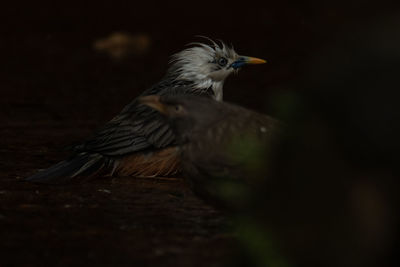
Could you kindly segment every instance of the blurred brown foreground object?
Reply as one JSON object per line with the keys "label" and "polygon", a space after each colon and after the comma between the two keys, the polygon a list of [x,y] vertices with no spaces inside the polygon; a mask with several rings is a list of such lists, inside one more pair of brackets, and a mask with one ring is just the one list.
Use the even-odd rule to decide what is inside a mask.
{"label": "blurred brown foreground object", "polygon": [[268,160],[271,156],[282,131],[282,124],[272,117],[252,111],[236,105],[224,102],[219,102],[205,97],[181,95],[161,97],[154,95],[139,98],[141,102],[157,110],[166,117],[176,136],[179,149],[179,156],[184,174],[195,192],[205,199],[205,200],[231,210],[247,209],[251,199],[260,184],[265,177],[269,164]]}

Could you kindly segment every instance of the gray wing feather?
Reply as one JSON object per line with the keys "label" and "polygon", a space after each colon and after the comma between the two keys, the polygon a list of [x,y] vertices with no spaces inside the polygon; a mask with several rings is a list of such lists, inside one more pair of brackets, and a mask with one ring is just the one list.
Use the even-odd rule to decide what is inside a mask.
{"label": "gray wing feather", "polygon": [[[136,99],[121,111],[121,113],[114,118],[100,129],[90,138],[73,149],[78,153],[83,152],[98,153],[105,156],[116,157],[148,149],[166,147],[175,143],[175,137],[173,133],[163,117],[159,113],[148,107],[140,104]],[[141,95],[159,94],[157,95],[178,94],[201,94],[210,95],[212,90],[203,91],[194,89],[189,82],[183,81],[176,81],[170,78],[147,90]]]}

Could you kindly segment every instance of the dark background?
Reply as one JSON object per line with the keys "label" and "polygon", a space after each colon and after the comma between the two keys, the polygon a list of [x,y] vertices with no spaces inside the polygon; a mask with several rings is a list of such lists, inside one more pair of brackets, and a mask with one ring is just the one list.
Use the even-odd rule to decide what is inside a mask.
{"label": "dark background", "polygon": [[[347,143],[338,138],[342,150],[336,158],[350,150],[360,127],[351,128],[343,135],[341,120],[337,121],[331,107],[342,107],[342,99],[348,99],[349,107],[363,92],[350,93],[342,89],[331,99],[329,92],[325,97],[327,105],[313,105],[324,102],[318,97],[310,96],[311,81],[329,87],[336,76],[328,76],[318,81],[316,69],[328,67],[323,60],[327,54],[335,56],[334,70],[341,69],[341,64],[353,66],[346,71],[351,73],[361,67],[351,64],[368,57],[371,50],[380,58],[379,51],[364,49],[371,40],[380,40],[382,29],[389,29],[385,36],[397,36],[398,28],[386,27],[388,19],[399,15],[399,8],[386,2],[344,1],[310,1],[221,2],[217,1],[147,2],[88,1],[77,3],[70,1],[26,1],[2,4],[0,26],[0,123],[0,265],[9,266],[121,265],[210,266],[225,266],[236,246],[232,233],[228,230],[230,223],[224,216],[195,197],[180,179],[136,179],[126,178],[95,181],[87,184],[62,187],[31,185],[19,180],[60,160],[68,154],[63,147],[83,138],[110,119],[135,97],[162,77],[166,69],[170,55],[179,51],[188,43],[200,40],[194,35],[202,35],[232,43],[238,53],[266,59],[269,64],[245,68],[237,76],[229,77],[225,85],[225,100],[281,117],[287,113],[280,105],[281,96],[300,95],[312,99],[310,106],[319,119],[327,122],[340,137],[352,136]],[[355,146],[357,151],[343,161],[350,163],[339,172],[349,174],[348,166],[357,166],[357,170],[371,174],[364,166],[376,163],[377,177],[381,177],[383,168],[387,177],[395,175],[391,171],[397,159],[385,153],[389,147],[396,152],[391,143],[396,137],[392,134],[386,143],[364,153],[363,146]],[[145,36],[150,43],[142,53],[132,53],[115,60],[106,53],[94,49],[95,42],[116,32]],[[394,107],[398,95],[391,91],[383,97],[380,105],[370,105],[380,93],[372,89],[372,93],[365,103],[373,113],[385,105],[387,99],[391,99]],[[355,109],[346,109],[339,117],[352,118]],[[383,177],[383,195],[393,182],[387,184]],[[376,161],[385,154],[389,165]],[[296,263],[298,251],[288,249]],[[333,166],[329,165],[315,171],[320,174]],[[347,119],[346,127],[359,120]],[[381,116],[390,118],[391,109]],[[355,84],[368,74],[352,80]],[[358,160],[361,154],[367,155],[366,160]],[[296,109],[289,109],[293,120]],[[358,56],[352,56],[358,51],[366,51]],[[338,87],[352,83],[344,81]],[[384,124],[396,124],[393,119]],[[364,37],[373,31],[373,37]]]}

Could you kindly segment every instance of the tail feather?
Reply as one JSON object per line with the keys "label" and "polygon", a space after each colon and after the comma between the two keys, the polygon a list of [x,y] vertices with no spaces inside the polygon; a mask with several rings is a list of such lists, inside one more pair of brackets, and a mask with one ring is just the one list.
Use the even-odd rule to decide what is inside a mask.
{"label": "tail feather", "polygon": [[108,160],[102,156],[98,154],[90,154],[82,153],[70,159],[65,160],[59,163],[39,172],[34,175],[27,178],[26,177],[26,181],[41,183],[55,184],[68,182],[77,176],[82,175],[88,176],[95,173],[99,171],[106,165]]}

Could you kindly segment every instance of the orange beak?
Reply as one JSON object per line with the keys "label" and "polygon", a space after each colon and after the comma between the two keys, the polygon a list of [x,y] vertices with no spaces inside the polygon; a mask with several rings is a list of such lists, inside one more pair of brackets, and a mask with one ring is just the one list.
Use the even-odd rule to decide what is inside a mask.
{"label": "orange beak", "polygon": [[252,64],[263,64],[267,62],[268,61],[259,58],[243,56],[241,56],[234,62],[233,62],[231,66],[235,69],[238,69],[245,65]]}

